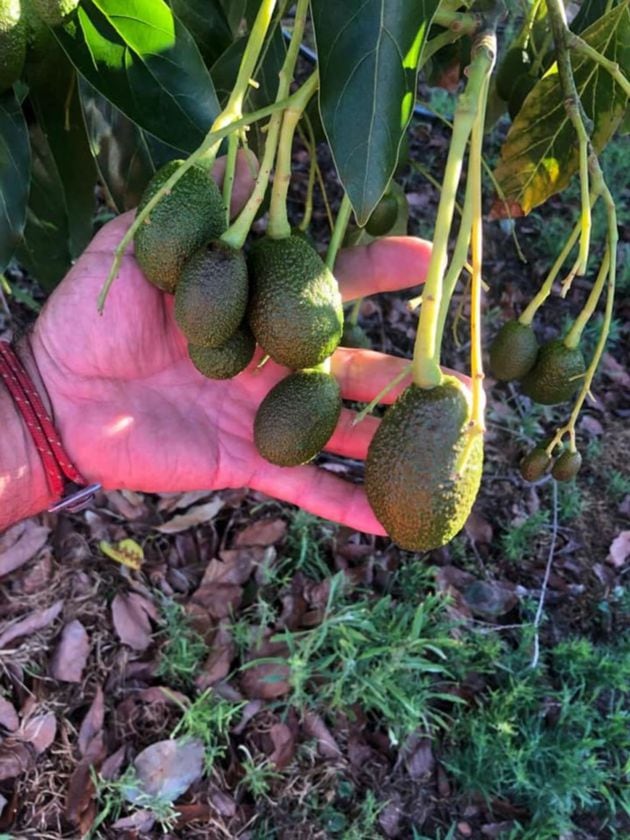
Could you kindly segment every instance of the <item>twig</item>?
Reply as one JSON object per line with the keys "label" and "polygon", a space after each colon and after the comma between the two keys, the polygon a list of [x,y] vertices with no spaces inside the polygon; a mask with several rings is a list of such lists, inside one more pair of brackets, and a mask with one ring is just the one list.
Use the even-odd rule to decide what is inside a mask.
{"label": "twig", "polygon": [[537,667],[540,655],[540,648],[539,629],[542,617],[545,599],[555,551],[558,531],[558,490],[557,481],[552,481],[552,517],[553,515],[552,525],[551,542],[544,576],[541,589],[541,593],[536,613],[533,624],[534,632],[534,650],[530,667],[533,669]]}
{"label": "twig", "polygon": [[580,53],[605,69],[622,89],[626,97],[630,97],[630,83],[621,70],[619,64],[608,59],[592,47],[578,35],[570,32],[567,38],[567,46],[576,52]]}

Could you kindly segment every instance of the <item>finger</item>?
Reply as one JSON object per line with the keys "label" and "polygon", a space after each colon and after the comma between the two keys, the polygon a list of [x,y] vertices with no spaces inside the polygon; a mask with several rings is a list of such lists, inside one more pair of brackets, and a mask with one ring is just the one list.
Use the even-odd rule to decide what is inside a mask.
{"label": "finger", "polygon": [[362,486],[352,484],[320,468],[310,465],[287,468],[265,465],[254,476],[249,483],[252,488],[268,495],[293,504],[315,515],[370,534],[384,535],[385,532],[372,511]]}
{"label": "finger", "polygon": [[86,253],[107,253],[111,254],[117,246],[131,224],[135,216],[135,210],[131,210],[120,215],[103,225],[93,238],[86,248]]}
{"label": "finger", "polygon": [[[373,400],[376,396],[411,364],[411,360],[400,358],[370,350],[345,348],[339,347],[332,357],[332,372],[339,384],[344,399],[367,403]],[[412,380],[411,371],[381,399],[381,404],[392,404]],[[470,388],[471,378],[450,368],[442,367],[442,371],[447,375],[455,376]]]}
{"label": "finger", "polygon": [[364,460],[370,443],[378,427],[380,422],[376,417],[366,416],[361,423],[353,427],[353,423],[356,418],[356,412],[347,409],[343,409],[334,433],[326,445],[325,450],[341,456],[355,459]]}
{"label": "finger", "polygon": [[[259,166],[257,158],[250,149],[240,149],[237,155],[234,180],[232,191],[230,212],[232,217],[236,216],[243,208],[252,193]],[[219,187],[222,187],[226,164],[226,157],[222,156],[216,160],[212,170],[212,174]]]}
{"label": "finger", "polygon": [[335,264],[335,273],[344,301],[382,292],[404,289],[423,283],[425,278],[431,253],[431,243],[415,237],[387,237],[373,242],[366,246],[359,246],[341,251]]}

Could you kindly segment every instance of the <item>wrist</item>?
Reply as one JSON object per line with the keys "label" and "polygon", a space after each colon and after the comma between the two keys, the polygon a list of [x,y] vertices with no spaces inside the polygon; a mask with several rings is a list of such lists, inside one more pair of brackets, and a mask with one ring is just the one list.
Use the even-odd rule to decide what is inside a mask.
{"label": "wrist", "polygon": [[[12,396],[0,379],[0,428],[2,432],[0,436],[0,531],[17,521],[45,510],[54,501],[42,462],[26,424],[13,400]],[[34,366],[34,361],[24,347],[24,338],[15,349],[20,360],[35,383],[37,375]]]}

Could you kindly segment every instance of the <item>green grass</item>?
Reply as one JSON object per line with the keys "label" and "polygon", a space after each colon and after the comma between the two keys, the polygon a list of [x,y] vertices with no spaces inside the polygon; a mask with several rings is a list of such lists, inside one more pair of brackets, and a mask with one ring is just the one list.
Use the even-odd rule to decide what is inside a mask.
{"label": "green grass", "polygon": [[216,761],[224,757],[227,750],[229,730],[235,718],[241,711],[245,703],[226,700],[216,695],[211,689],[207,689],[187,706],[182,705],[178,698],[172,695],[173,700],[179,705],[183,712],[182,717],[173,731],[171,737],[179,736],[199,739],[205,747],[204,759],[207,772],[211,770]]}
{"label": "green grass", "polygon": [[608,492],[616,502],[620,502],[624,499],[626,495],[630,494],[630,476],[618,470],[609,470],[607,476],[607,484]]}
{"label": "green grass", "polygon": [[173,829],[179,814],[170,801],[164,798],[138,792],[133,802],[128,801],[127,795],[129,790],[139,791],[139,784],[135,770],[131,765],[119,778],[114,780],[105,779],[99,774],[92,770],[92,778],[95,788],[95,794],[98,810],[93,823],[87,836],[88,840],[102,836],[98,831],[99,827],[105,823],[112,823],[119,819],[124,813],[131,815],[139,811],[146,811],[150,812],[162,829],[163,833],[167,833]]}
{"label": "green grass", "polygon": [[510,525],[501,536],[501,546],[505,557],[512,562],[519,562],[529,559],[536,552],[536,540],[545,533],[549,525],[550,514],[548,510],[541,509],[537,511],[521,523],[517,525]]}
{"label": "green grass", "polygon": [[157,675],[163,678],[171,685],[192,686],[201,666],[208,653],[208,648],[203,638],[192,626],[184,608],[171,599],[162,597],[160,603],[163,645],[160,651],[157,671]]}
{"label": "green grass", "polygon": [[537,671],[522,667],[518,656],[507,654],[498,662],[491,689],[469,713],[459,715],[449,733],[450,743],[443,760],[464,794],[483,797],[489,805],[493,799],[502,798],[525,809],[529,816],[512,836],[540,840],[556,838],[572,829],[576,817],[583,811],[610,819],[626,809],[628,761],[630,746],[630,720],[622,692],[627,690],[630,679],[630,649],[608,645],[596,646],[586,638],[563,641],[545,654]]}

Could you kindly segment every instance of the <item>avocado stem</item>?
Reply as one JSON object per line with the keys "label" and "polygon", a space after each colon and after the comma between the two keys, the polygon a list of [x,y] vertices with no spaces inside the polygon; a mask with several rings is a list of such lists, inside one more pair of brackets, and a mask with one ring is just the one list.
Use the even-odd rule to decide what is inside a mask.
{"label": "avocado stem", "polygon": [[468,69],[468,79],[465,90],[459,97],[454,119],[453,132],[444,174],[436,222],[432,253],[423,292],[423,301],[414,349],[413,370],[414,383],[423,388],[434,388],[442,382],[442,374],[439,366],[440,354],[438,339],[439,316],[443,292],[443,280],[447,262],[448,241],[453,219],[456,197],[466,148],[487,74],[494,60],[493,39],[486,33],[476,42],[471,63]]}
{"label": "avocado stem", "polygon": [[[249,89],[250,81],[255,73],[256,64],[260,55],[276,4],[276,0],[261,0],[240,64],[236,80],[225,107],[213,122],[210,131],[215,132],[241,119],[243,112],[243,105],[245,97]],[[209,169],[213,164],[220,145],[220,141],[206,149],[199,159],[200,163]]]}
{"label": "avocado stem", "polygon": [[309,174],[307,186],[307,191],[304,206],[303,217],[299,225],[299,229],[305,232],[308,228],[312,217],[313,207],[313,198],[317,164],[317,152],[314,134],[311,122],[306,113],[304,115],[304,121],[306,129],[306,135],[299,125],[298,130],[303,143],[307,147],[310,156],[309,167]]}
{"label": "avocado stem", "polygon": [[406,378],[412,370],[412,365],[408,364],[354,417],[352,425],[354,426],[361,422],[367,415],[371,413],[374,409],[390,391]]}
{"label": "avocado stem", "polygon": [[291,106],[285,110],[282,119],[282,124],[277,151],[276,164],[270,204],[268,228],[267,235],[275,239],[282,239],[291,236],[291,226],[288,218],[287,207],[287,198],[292,169],[292,153],[293,141],[297,125],[308,102],[317,89],[318,83],[317,75],[313,73],[300,89]]}
{"label": "avocado stem", "polygon": [[230,225],[230,213],[232,192],[235,178],[236,162],[239,144],[239,137],[237,132],[232,132],[228,138],[228,146],[222,193],[226,211],[226,226]]}
{"label": "avocado stem", "polygon": [[338,253],[341,247],[352,212],[352,206],[348,196],[345,191],[336,217],[326,257],[326,264],[329,269],[333,271],[335,261]]}
{"label": "avocado stem", "polygon": [[[525,326],[530,326],[537,312],[549,296],[556,279],[569,254],[577,241],[581,231],[581,215],[575,225],[562,250],[550,270],[539,290],[518,319],[521,324]],[[592,209],[598,198],[598,192],[592,189],[589,201]]]}
{"label": "avocado stem", "polygon": [[[271,118],[268,127],[264,151],[254,189],[245,206],[237,218],[222,237],[223,241],[235,248],[242,248],[254,219],[264,200],[277,150],[283,115],[281,108]],[[295,15],[294,27],[291,39],[280,74],[276,97],[276,103],[283,101],[288,94],[303,35],[308,7],[306,0],[300,0]],[[299,96],[301,88],[292,95]],[[312,75],[307,83],[313,79]]]}
{"label": "avocado stem", "polygon": [[569,348],[573,349],[578,347],[583,331],[594,312],[604,287],[609,271],[610,259],[608,249],[600,266],[596,280],[592,287],[588,297],[584,306],[564,339],[564,344]]}

